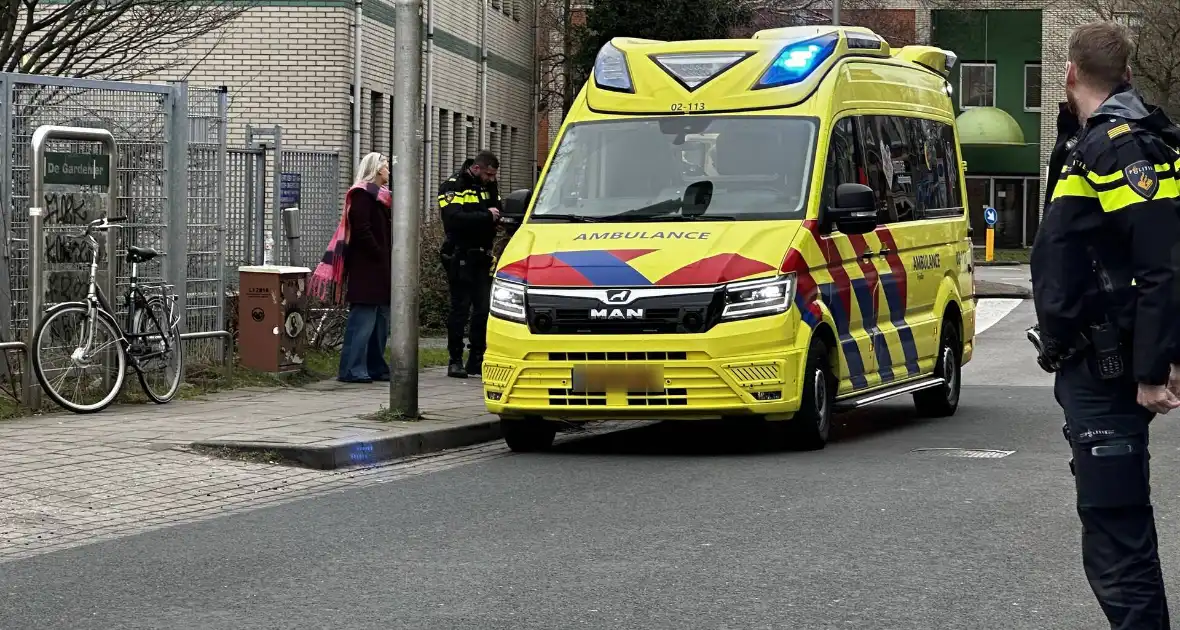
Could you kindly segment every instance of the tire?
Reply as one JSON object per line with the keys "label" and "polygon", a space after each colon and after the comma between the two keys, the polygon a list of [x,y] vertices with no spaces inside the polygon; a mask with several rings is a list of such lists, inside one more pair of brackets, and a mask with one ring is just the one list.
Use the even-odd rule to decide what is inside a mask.
{"label": "tire", "polygon": [[961,386],[961,361],[963,346],[956,323],[944,320],[934,375],[944,378],[944,385],[914,393],[913,398],[919,414],[931,417],[949,417],[955,413],[959,402]]}
{"label": "tire", "polygon": [[545,451],[552,447],[557,431],[556,424],[537,419],[507,419],[501,418],[500,424],[503,437],[509,449],[515,452],[532,452]]}
{"label": "tire", "polygon": [[[149,382],[143,371],[138,371],[138,378],[142,389],[149,399],[158,404],[164,404],[172,400],[179,390],[183,363],[183,348],[177,323],[172,323],[167,332],[167,340],[169,352],[165,359],[167,366],[173,370],[171,377],[165,382],[163,390]],[[137,310],[133,321],[131,334],[165,335],[163,328],[171,318],[171,310],[163,298],[155,296],[147,300],[146,308]],[[162,316],[165,321],[159,321]],[[155,317],[149,316],[150,312]]]}
{"label": "tire", "polygon": [[112,317],[104,311],[94,309],[96,339],[100,338],[99,333],[107,336],[114,341],[112,350],[115,356],[116,370],[111,389],[97,402],[87,404],[69,400],[56,390],[46,375],[42,350],[46,343],[53,340],[46,340],[46,334],[56,321],[72,315],[82,315],[82,322],[86,321],[88,306],[81,303],[71,303],[58,306],[47,312],[34,336],[32,352],[33,371],[43,391],[57,404],[63,408],[78,414],[94,413],[103,410],[114,401],[121,389],[125,378],[127,359],[124,352],[118,327]]}
{"label": "tire", "polygon": [[830,363],[830,352],[826,344],[819,338],[813,338],[809,349],[804,376],[804,384],[799,409],[791,420],[787,421],[787,446],[799,450],[819,450],[825,448],[830,435],[832,411],[835,401],[836,383]]}

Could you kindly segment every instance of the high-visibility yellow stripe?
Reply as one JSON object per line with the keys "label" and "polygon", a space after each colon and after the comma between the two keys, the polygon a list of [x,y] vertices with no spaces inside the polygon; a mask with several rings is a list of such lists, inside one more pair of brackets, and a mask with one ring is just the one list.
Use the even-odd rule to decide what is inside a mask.
{"label": "high-visibility yellow stripe", "polygon": [[[1093,173],[1087,173],[1086,177],[1091,182],[1096,185],[1108,184],[1123,180],[1125,176],[1121,170],[1108,175],[1097,175]],[[1171,173],[1174,169],[1172,164],[1163,163],[1153,165],[1157,173]]]}
{"label": "high-visibility yellow stripe", "polygon": [[[1127,184],[1110,191],[1098,192],[1098,198],[1105,212],[1113,212],[1123,210],[1134,205],[1149,201],[1133,190],[1131,185]],[[1180,190],[1175,179],[1159,179],[1157,190],[1150,200],[1169,199],[1180,197]]]}
{"label": "high-visibility yellow stripe", "polygon": [[455,194],[448,202],[446,194],[438,195],[438,201],[440,208],[455,203],[479,203],[479,198],[474,194]]}
{"label": "high-visibility yellow stripe", "polygon": [[1054,201],[1062,197],[1074,197],[1097,198],[1098,194],[1082,175],[1070,175],[1059,180],[1055,186],[1051,200]]}

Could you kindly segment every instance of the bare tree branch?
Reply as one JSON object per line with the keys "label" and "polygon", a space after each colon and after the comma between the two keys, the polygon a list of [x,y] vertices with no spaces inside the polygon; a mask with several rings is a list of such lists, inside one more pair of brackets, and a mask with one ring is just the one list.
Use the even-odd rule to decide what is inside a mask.
{"label": "bare tree branch", "polygon": [[159,72],[179,63],[183,57],[176,54],[201,37],[223,28],[256,4],[234,0],[206,0],[200,3],[183,0],[0,0],[0,66],[4,71],[118,79],[132,79]]}

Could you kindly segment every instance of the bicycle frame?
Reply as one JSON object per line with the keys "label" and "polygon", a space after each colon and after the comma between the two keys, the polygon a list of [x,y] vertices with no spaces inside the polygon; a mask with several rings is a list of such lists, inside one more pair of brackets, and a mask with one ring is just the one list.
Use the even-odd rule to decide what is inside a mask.
{"label": "bicycle frame", "polygon": [[[119,323],[115,316],[117,312],[97,282],[97,276],[99,264],[99,246],[97,240],[90,234],[86,234],[85,238],[92,251],[86,300],[88,323],[85,340],[81,348],[87,356],[91,353],[94,339],[95,310],[102,310],[114,320],[120,343],[130,362],[137,371],[141,371],[140,361],[165,355],[172,350],[172,344],[166,333],[172,326],[174,300],[168,300],[166,292],[161,290],[160,297],[167,302],[169,322],[160,323],[151,309],[146,309],[145,314],[158,324],[163,335],[164,349],[159,352],[140,354],[127,352],[135,341],[154,336],[150,333],[127,332],[134,329],[135,317],[139,309],[146,307],[148,299],[139,286],[138,277],[138,262],[132,262],[128,288],[125,295],[127,300],[128,310],[125,326]],[[109,243],[109,230],[108,232],[108,255],[113,255],[114,248]]]}

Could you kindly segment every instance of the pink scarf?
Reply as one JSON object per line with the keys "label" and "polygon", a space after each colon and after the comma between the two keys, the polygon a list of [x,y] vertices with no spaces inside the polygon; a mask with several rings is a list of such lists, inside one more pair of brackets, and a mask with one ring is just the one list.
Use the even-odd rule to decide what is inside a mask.
{"label": "pink scarf", "polygon": [[351,236],[351,231],[348,220],[352,191],[362,189],[371,194],[375,194],[378,200],[387,207],[392,207],[392,198],[390,189],[386,187],[378,188],[375,184],[366,183],[353,185],[346,194],[341,218],[338,226],[330,241],[326,250],[311,276],[308,287],[309,294],[323,301],[329,301],[334,304],[342,304],[345,288],[345,259]]}

